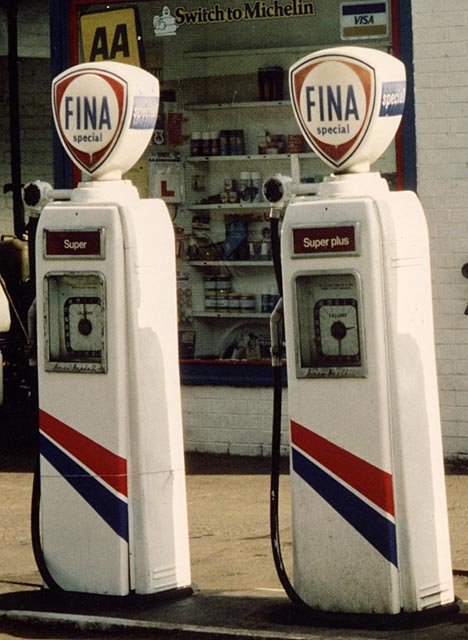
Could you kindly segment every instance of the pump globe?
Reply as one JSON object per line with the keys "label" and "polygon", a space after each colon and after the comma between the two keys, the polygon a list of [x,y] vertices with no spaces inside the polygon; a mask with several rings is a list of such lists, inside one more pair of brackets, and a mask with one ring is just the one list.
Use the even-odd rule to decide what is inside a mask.
{"label": "pump globe", "polygon": [[374,49],[350,46],[325,49],[306,56],[294,64],[289,71],[290,90],[294,113],[300,128],[312,150],[337,173],[348,172],[365,172],[370,170],[370,165],[382,155],[394,138],[402,117],[406,92],[406,79],[405,68],[402,62],[390,55]]}
{"label": "pump globe", "polygon": [[137,67],[121,63],[107,61],[79,64],[59,74],[52,82],[52,109],[57,132],[64,149],[78,168],[94,180],[117,180],[139,160],[149,142],[155,126],[159,104],[159,81],[149,73]]}

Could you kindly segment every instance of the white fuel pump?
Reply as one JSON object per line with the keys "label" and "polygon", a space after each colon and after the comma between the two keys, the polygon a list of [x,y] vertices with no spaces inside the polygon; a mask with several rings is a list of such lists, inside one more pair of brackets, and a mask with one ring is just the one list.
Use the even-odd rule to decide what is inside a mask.
{"label": "white fuel pump", "polygon": [[37,229],[37,333],[39,386],[41,551],[48,579],[62,590],[111,595],[148,594],[190,589],[190,574],[183,443],[179,385],[174,237],[171,221],[163,200],[141,200],[135,187],[121,175],[137,161],[151,138],[158,110],[159,90],[157,79],[139,68],[112,62],[80,64],[59,74],[52,83],[52,105],[57,132],[69,156],[88,178],[67,194],[70,200],[50,202],[43,209]]}
{"label": "white fuel pump", "polygon": [[[290,90],[297,122],[311,147],[336,172],[314,187],[316,195],[295,195],[287,206],[281,233],[281,255],[290,424],[293,546],[293,581],[289,590],[314,611],[365,614],[415,613],[454,603],[434,347],[428,232],[422,207],[414,193],[390,191],[386,181],[368,169],[392,141],[402,115],[406,88],[404,67],[397,59],[373,49],[343,47],[319,51],[300,60],[290,68]],[[278,177],[266,182],[264,189],[271,201],[284,199],[287,182]]]}

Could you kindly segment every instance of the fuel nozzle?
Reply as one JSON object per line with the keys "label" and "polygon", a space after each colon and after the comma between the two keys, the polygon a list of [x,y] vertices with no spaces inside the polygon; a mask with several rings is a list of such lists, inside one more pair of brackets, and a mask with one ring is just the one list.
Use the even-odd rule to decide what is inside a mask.
{"label": "fuel nozzle", "polygon": [[37,179],[36,181],[28,183],[23,187],[23,199],[24,203],[31,211],[40,212],[45,205],[55,199],[65,200],[69,200],[71,196],[71,189],[62,189],[58,190],[53,188],[49,183]]}
{"label": "fuel nozzle", "polygon": [[32,209],[40,209],[50,201],[49,193],[53,190],[50,184],[44,181],[36,180],[25,185],[23,189],[23,199],[25,204]]}
{"label": "fuel nozzle", "polygon": [[[265,198],[271,205],[272,208],[279,209],[286,207],[293,198],[298,195],[312,195],[317,193],[317,184],[308,182],[301,182],[298,175],[296,178],[280,174],[276,174],[275,176],[268,178],[264,181],[262,191]],[[292,174],[299,173],[298,170]]]}
{"label": "fuel nozzle", "polygon": [[266,200],[275,208],[282,208],[287,205],[294,195],[295,193],[293,186],[293,181],[291,177],[278,174],[276,176],[268,178],[263,185],[263,194]]}

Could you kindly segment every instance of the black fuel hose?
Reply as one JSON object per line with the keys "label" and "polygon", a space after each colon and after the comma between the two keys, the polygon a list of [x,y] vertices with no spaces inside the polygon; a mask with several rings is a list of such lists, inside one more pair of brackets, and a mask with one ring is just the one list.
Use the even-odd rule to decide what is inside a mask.
{"label": "black fuel hose", "polygon": [[270,494],[270,537],[274,562],[279,580],[288,597],[300,612],[319,622],[329,623],[338,617],[334,614],[329,614],[313,608],[302,599],[295,589],[289,577],[283,561],[281,546],[279,516],[279,490],[281,447],[281,425],[283,381],[283,337],[284,333],[283,312],[283,290],[279,224],[279,210],[272,208],[270,212],[270,224],[272,256],[277,286],[280,298],[271,316],[270,325],[272,348],[271,346],[273,381],[273,410],[271,452]]}
{"label": "black fuel hose", "polygon": [[271,247],[272,257],[275,276],[277,286],[280,298],[283,296],[282,271],[281,263],[280,244],[279,223],[280,211],[272,207],[270,211],[270,225]]}
{"label": "black fuel hose", "polygon": [[286,570],[283,559],[281,549],[279,518],[279,489],[281,446],[281,424],[283,381],[283,368],[282,364],[283,350],[283,322],[282,305],[283,289],[280,247],[279,218],[280,210],[272,208],[270,212],[270,224],[272,257],[276,281],[280,299],[271,317],[272,359],[273,385],[273,414],[271,450],[270,497],[270,537],[274,562],[279,580],[290,600],[300,609],[311,611],[311,607],[305,603],[293,587]]}
{"label": "black fuel hose", "polygon": [[40,458],[39,451],[37,454],[33,478],[33,483],[31,505],[31,536],[33,552],[36,564],[42,579],[44,583],[50,591],[57,593],[66,591],[58,584],[49,571],[44,555],[41,538],[40,512],[41,498]]}

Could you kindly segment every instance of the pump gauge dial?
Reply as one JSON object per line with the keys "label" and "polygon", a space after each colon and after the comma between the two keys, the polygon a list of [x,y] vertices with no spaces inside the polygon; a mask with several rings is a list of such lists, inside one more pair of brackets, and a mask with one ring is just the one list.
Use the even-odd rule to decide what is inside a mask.
{"label": "pump gauge dial", "polygon": [[316,341],[317,354],[320,360],[325,364],[355,365],[360,363],[359,327],[358,323],[357,300],[348,298],[339,298],[335,299],[321,299],[314,306],[314,325]]}
{"label": "pump gauge dial", "polygon": [[95,357],[99,357],[102,346],[102,338],[99,331],[100,326],[101,302],[99,298],[95,297],[78,296],[67,299],[64,305],[64,323],[65,345],[68,352],[76,356]]}
{"label": "pump gauge dial", "polygon": [[355,270],[317,271],[312,273],[298,275],[295,281],[296,299],[296,312],[297,350],[296,357],[298,377],[363,377],[367,375],[365,362],[362,315],[362,291],[360,274]]}
{"label": "pump gauge dial", "polygon": [[103,274],[94,272],[72,272],[58,273],[54,272],[46,275],[46,294],[48,301],[46,319],[46,371],[106,372],[106,333],[105,310],[105,284]]}

